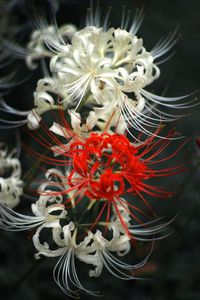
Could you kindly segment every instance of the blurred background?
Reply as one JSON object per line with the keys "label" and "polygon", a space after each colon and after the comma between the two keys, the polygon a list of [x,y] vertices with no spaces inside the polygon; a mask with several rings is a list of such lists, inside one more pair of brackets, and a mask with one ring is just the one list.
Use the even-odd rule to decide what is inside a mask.
{"label": "blurred background", "polygon": [[[200,105],[190,109],[189,115],[173,124],[181,134],[191,139],[184,148],[176,159],[176,163],[180,160],[189,161],[188,170],[176,179],[167,183],[176,194],[171,198],[157,203],[157,211],[160,216],[166,215],[168,219],[172,218],[179,212],[172,226],[173,234],[157,243],[148,263],[142,270],[137,271],[136,275],[148,279],[128,281],[120,281],[105,272],[96,280],[85,277],[83,281],[95,290],[101,290],[105,300],[115,299],[140,300],[196,300],[200,299],[200,177]],[[112,7],[110,18],[111,26],[118,27],[121,21],[122,6],[126,5],[133,15],[136,9],[145,6],[145,17],[142,25],[137,35],[143,38],[146,49],[151,50],[158,40],[179,26],[180,37],[175,46],[176,54],[168,61],[161,65],[161,77],[152,89],[160,95],[165,88],[167,96],[178,96],[193,93],[199,89],[200,81],[200,0],[100,0],[102,14],[106,14],[108,7]],[[60,290],[53,280],[52,271],[57,260],[45,258],[35,262],[31,238],[27,233],[16,233],[0,230],[0,300],[12,299],[16,300],[20,299],[35,300],[45,299],[52,300],[60,300],[69,299]],[[45,0],[41,1],[17,0],[0,1],[0,30],[4,39],[13,40],[19,44],[25,45],[34,27],[32,7],[40,8],[50,18],[52,14],[56,14],[58,25],[65,23],[72,23],[81,28],[85,25],[86,10],[89,6],[89,0]],[[39,69],[31,73],[26,67],[23,60],[13,58],[8,65],[1,55],[1,77],[16,71],[14,80],[23,83],[12,89],[2,91],[3,98],[15,108],[27,110],[32,108],[33,102],[33,94],[37,81],[42,75]],[[8,142],[11,149],[17,142],[19,146],[19,133],[21,133],[22,139],[26,139],[23,129],[4,130],[0,129],[1,141]],[[142,247],[138,246],[135,251],[140,256]],[[92,299],[87,295],[81,294],[81,299]],[[26,164],[24,156],[22,155],[22,165]],[[134,251],[130,254],[134,256]]]}

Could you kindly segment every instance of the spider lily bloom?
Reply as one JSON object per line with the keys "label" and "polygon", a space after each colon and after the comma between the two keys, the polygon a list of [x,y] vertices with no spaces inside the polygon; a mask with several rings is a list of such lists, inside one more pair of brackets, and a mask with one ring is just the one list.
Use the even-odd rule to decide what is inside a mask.
{"label": "spider lily bloom", "polygon": [[137,13],[131,25],[129,26],[130,15],[125,23],[125,11],[123,11],[123,18],[121,24],[121,28],[107,28],[108,16],[105,18],[104,25],[100,27],[100,15],[97,10],[94,17],[92,11],[87,18],[87,25],[84,29],[74,32],[70,43],[66,44],[60,35],[56,36],[47,30],[45,25],[40,21],[40,28],[45,42],[52,54],[50,61],[50,68],[53,74],[51,77],[59,87],[61,94],[59,102],[67,106],[73,105],[76,111],[87,104],[93,105],[94,110],[100,114],[102,119],[106,121],[106,111],[113,111],[119,109],[126,125],[133,127],[138,131],[144,132],[150,136],[152,128],[156,128],[160,122],[166,122],[175,120],[179,116],[175,113],[167,113],[161,108],[184,109],[194,105],[193,100],[187,101],[188,95],[181,97],[174,97],[170,98],[156,95],[146,90],[146,87],[159,77],[160,73],[157,60],[164,55],[172,48],[176,41],[176,31],[168,37],[159,42],[151,51],[147,51],[143,44],[143,40],[135,36],[142,20],[142,12]]}
{"label": "spider lily bloom", "polygon": [[[46,33],[46,35],[54,36],[55,37],[54,44],[57,41],[58,46],[61,41],[64,45],[64,40],[66,37],[69,41],[71,38],[77,30],[75,26],[70,24],[66,24],[66,25],[60,27],[60,28],[53,26],[43,26],[42,30],[35,30],[32,34],[30,40],[30,41],[27,46],[27,52],[26,61],[27,65],[30,69],[34,69],[38,66],[37,65],[34,61],[45,57],[52,57],[52,52],[46,47],[44,39],[44,33]],[[64,50],[64,47],[60,46],[60,49]]]}
{"label": "spider lily bloom", "polygon": [[[54,56],[50,62],[51,69],[63,83],[65,90],[74,100],[79,99],[79,103],[87,93],[93,93],[94,101],[98,104],[103,104],[102,101],[109,102],[108,97],[112,96],[111,101],[115,98],[115,105],[119,105],[125,96],[124,92],[140,92],[141,89],[156,79],[159,75],[159,70],[153,63],[153,57],[145,49],[142,44],[142,40],[132,36],[131,32],[127,32],[124,30],[112,28],[105,32],[101,28],[97,28],[93,26],[89,26],[78,32],[72,37],[71,45],[68,45],[69,51],[65,57],[63,53]],[[98,96],[102,92],[102,97]]]}
{"label": "spider lily bloom", "polygon": [[[71,179],[70,169],[64,166],[65,174],[56,169],[49,169],[46,174],[47,181],[40,186],[39,190],[40,196],[38,201],[31,206],[33,216],[25,215],[15,212],[3,204],[0,207],[1,227],[5,229],[16,231],[34,229],[33,242],[37,252],[35,256],[38,259],[42,255],[48,257],[59,257],[59,260],[54,269],[54,279],[64,293],[76,297],[78,294],[77,289],[93,295],[97,294],[85,288],[79,279],[75,264],[76,259],[84,263],[93,267],[89,271],[89,277],[97,277],[101,275],[103,268],[106,268],[110,273],[118,278],[126,280],[136,279],[133,273],[135,269],[143,266],[147,261],[152,251],[139,263],[133,265],[123,262],[120,258],[130,252],[132,243],[131,242],[132,238],[147,241],[154,241],[154,235],[162,233],[163,229],[168,223],[151,227],[147,226],[155,222],[140,224],[139,226],[131,224],[133,214],[130,211],[129,203],[124,199],[120,199],[121,203],[118,201],[110,203],[110,198],[107,199],[109,210],[106,215],[106,218],[102,216],[102,209],[97,209],[96,218],[94,222],[92,217],[93,213],[91,210],[91,203],[98,204],[100,199],[91,199],[82,187],[78,188],[71,187],[69,183]],[[74,209],[78,209],[78,203],[82,202],[81,217],[74,216]],[[82,223],[81,220],[87,212],[91,224]],[[103,139],[105,139],[104,147],[106,147],[106,138],[116,135],[103,134]],[[44,239],[43,231],[50,231],[50,234]],[[105,153],[109,154],[113,145],[110,140],[110,151]],[[124,152],[120,157],[122,162],[124,161]],[[101,199],[103,203],[104,210],[106,199]],[[53,177],[58,180],[53,182]],[[71,144],[72,150],[75,145]],[[67,195],[68,200],[64,199]],[[75,286],[76,290],[71,287]],[[91,148],[91,140],[89,139]]]}
{"label": "spider lily bloom", "polygon": [[[163,97],[150,92],[145,89],[160,76],[159,63],[158,59],[169,51],[175,45],[177,30],[166,38],[162,40],[149,52],[143,44],[143,39],[136,36],[143,18],[142,11],[136,13],[134,20],[130,23],[130,15],[126,17],[124,9],[120,28],[108,28],[108,13],[101,28],[100,23],[100,12],[93,13],[92,9],[87,18],[86,27],[79,31],[72,25],[67,24],[59,28],[56,24],[50,26],[39,18],[38,23],[38,30],[33,33],[28,48],[22,56],[26,57],[26,61],[30,68],[36,68],[35,59],[47,57],[50,61],[48,68],[43,61],[42,68],[45,77],[39,81],[34,97],[34,108],[29,113],[16,111],[16,115],[21,114],[28,118],[15,124],[22,125],[28,122],[29,128],[34,129],[39,127],[43,113],[49,110],[56,109],[62,104],[64,110],[70,109],[79,112],[81,108],[90,106],[105,124],[109,115],[117,110],[120,112],[122,121],[132,135],[134,135],[129,127],[133,127],[137,132],[143,132],[150,137],[161,122],[172,122],[184,114],[166,112],[166,109],[183,110],[195,105],[196,98],[188,101],[189,95],[178,97]],[[9,114],[13,108],[8,108]]]}
{"label": "spider lily bloom", "polygon": [[[43,243],[40,242],[40,231],[37,231],[33,237],[33,241],[38,253],[35,255],[38,260],[41,255],[48,257],[60,256],[60,258],[54,269],[54,278],[56,282],[62,290],[64,292],[69,295],[74,297],[78,296],[78,291],[72,290],[73,285],[76,289],[94,295],[98,293],[89,290],[84,287],[80,281],[76,270],[75,259],[77,259],[86,264],[91,265],[95,268],[89,270],[89,277],[99,277],[101,274],[104,267],[113,275],[118,278],[126,280],[136,279],[133,273],[135,269],[140,268],[146,263],[152,251],[152,248],[144,260],[134,265],[127,264],[115,256],[121,257],[126,255],[131,249],[131,245],[130,240],[125,231],[119,231],[119,223],[113,222],[115,221],[110,222],[107,228],[112,238],[108,240],[105,236],[105,230],[102,231],[98,229],[95,234],[94,234],[86,229],[87,225],[76,222],[76,227],[72,220],[70,223],[62,227],[57,227],[53,232],[53,239],[57,246],[57,250],[51,250],[47,242]],[[84,236],[80,235],[79,231],[82,226],[84,226],[87,233]],[[79,243],[76,241],[82,239]]]}
{"label": "spider lily bloom", "polygon": [[[45,24],[38,21],[41,28],[33,31],[30,37],[30,41],[25,48],[21,46],[16,43],[6,40],[4,40],[4,45],[5,49],[1,49],[2,51],[0,56],[0,60],[10,59],[5,63],[0,65],[0,67],[10,63],[10,61],[14,59],[21,59],[25,60],[27,65],[30,70],[36,69],[38,65],[35,61],[41,59],[45,58],[49,58],[53,57],[52,50],[47,48],[45,42],[44,33],[47,35],[54,36],[54,43],[58,46],[61,51],[63,51],[65,47],[64,48],[65,41],[67,42],[71,40],[72,37],[77,30],[75,26],[71,24],[66,24],[58,28],[57,26]],[[63,44],[63,47],[60,45]]]}
{"label": "spider lily bloom", "polygon": [[[41,195],[38,201],[31,206],[33,216],[25,215],[16,212],[5,205],[0,203],[0,218],[1,222],[0,227],[12,231],[20,231],[27,230],[38,227],[36,231],[40,231],[43,228],[57,228],[59,225],[60,219],[64,219],[67,213],[65,209],[64,205],[61,204],[62,200],[62,195],[56,197],[46,196]],[[55,204],[52,203],[55,202]]]}
{"label": "spider lily bloom", "polygon": [[[95,234],[94,234],[92,247],[96,249],[95,255],[96,259],[96,264],[92,263],[95,269],[89,271],[89,276],[94,277],[99,277],[101,274],[104,266],[111,274],[120,279],[126,280],[137,279],[134,275],[134,271],[135,269],[143,267],[148,260],[152,252],[155,239],[156,240],[163,239],[171,233],[164,233],[168,226],[173,220],[160,224],[158,223],[164,218],[159,218],[152,220],[152,221],[137,225],[131,225],[131,219],[130,214],[126,211],[125,207],[128,207],[128,203],[124,205],[118,204],[112,207],[113,214],[112,214],[109,222],[105,223],[101,223],[100,222],[101,226],[105,226],[108,231],[112,233],[112,238],[107,239],[105,236],[105,230],[97,230]],[[142,262],[133,265],[127,264],[117,257],[121,257],[120,258],[130,252],[133,245],[131,242],[132,238],[128,236],[126,231],[123,226],[120,219],[123,219],[123,223],[126,223],[130,233],[131,233],[136,241],[148,242],[152,241],[152,247],[149,253]],[[119,218],[118,212],[120,211],[121,217]]]}
{"label": "spider lily bloom", "polygon": [[[54,146],[45,139],[36,138],[39,143],[46,148],[50,149],[54,152],[56,157],[49,158],[41,153],[37,153],[33,149],[26,147],[31,154],[41,160],[54,166],[54,172],[57,182],[52,179],[52,185],[55,184],[59,189],[59,191],[52,191],[50,195],[55,195],[58,193],[65,195],[73,191],[75,194],[74,198],[77,205],[81,202],[84,197],[94,205],[100,205],[97,203],[104,203],[94,224],[101,219],[107,208],[107,219],[109,219],[110,209],[112,205],[116,208],[120,221],[129,236],[128,225],[124,222],[117,205],[123,206],[133,219],[140,222],[142,215],[147,217],[147,213],[140,209],[136,203],[135,198],[140,198],[151,214],[153,210],[145,197],[145,194],[158,199],[168,197],[171,193],[149,183],[150,179],[156,179],[177,174],[184,169],[184,165],[163,168],[159,166],[174,157],[184,144],[184,143],[173,153],[163,158],[158,157],[169,145],[175,134],[169,134],[165,140],[157,140],[153,136],[141,144],[135,144],[130,142],[125,135],[105,132],[101,133],[92,132],[86,136],[83,135],[80,137],[75,134],[63,117],[61,118],[65,126],[61,126],[59,131],[58,124],[52,128],[50,134],[47,130],[49,136],[56,144]],[[66,143],[61,142],[55,135],[63,132],[61,136],[66,138]],[[62,171],[56,171],[56,166],[60,166]]]}
{"label": "spider lily bloom", "polygon": [[[165,238],[170,233],[164,234],[162,233],[172,221],[161,224],[150,226],[153,224],[157,223],[163,218],[159,218],[149,222],[138,225],[129,225],[129,230],[133,235],[135,240],[146,242],[152,241],[152,247],[148,255],[140,262],[134,265],[128,264],[122,261],[121,257],[124,256],[131,251],[131,238],[127,234],[119,220],[118,214],[115,214],[110,218],[115,220],[103,225],[112,232],[112,239],[106,239],[101,231],[97,230],[95,234],[94,234],[92,247],[96,249],[95,255],[96,259],[96,264],[92,263],[95,269],[89,271],[89,277],[99,277],[101,274],[104,267],[114,276],[120,279],[126,280],[137,279],[134,275],[134,269],[140,268],[144,266],[148,260],[153,250],[154,241]],[[124,208],[118,205],[118,209]],[[112,209],[115,211],[115,208]]]}
{"label": "spider lily bloom", "polygon": [[96,258],[95,270],[90,270],[89,275],[91,277],[100,277],[101,273],[104,266],[113,276],[123,280],[139,279],[134,276],[134,269],[140,268],[145,265],[152,251],[152,248],[151,250],[144,260],[137,264],[133,265],[128,264],[119,259],[111,253],[115,252],[118,256],[122,257],[129,252],[131,248],[131,244],[129,239],[125,232],[124,235],[117,234],[120,232],[115,229],[115,226],[111,223],[110,227],[113,231],[113,236],[111,240],[108,240],[103,236],[101,231],[97,230],[95,234],[93,239],[94,241],[92,245],[96,250],[95,254]]}
{"label": "spider lily bloom", "polygon": [[[32,110],[26,111],[16,109],[10,106],[2,99],[0,99],[0,110],[10,115],[14,115],[23,119],[13,121],[6,118],[0,119],[1,125],[0,123],[0,128],[13,128],[25,125],[26,123],[30,129],[35,129],[39,127],[39,123],[42,119],[41,115],[47,111],[54,109],[60,108],[62,106],[58,103],[55,103],[54,99],[50,94],[50,92],[54,93],[56,97],[66,98],[66,93],[62,94],[62,87],[58,84],[56,84],[56,78],[50,78],[46,67],[43,61],[42,66],[43,72],[45,77],[38,81],[37,89],[34,94],[34,106]],[[37,66],[36,60],[40,58],[48,57],[52,57],[52,54],[45,45],[42,30],[35,30],[31,36],[31,40],[28,44],[27,49],[25,49],[10,42],[6,41],[5,44],[7,52],[2,54],[2,60],[7,54],[7,56],[11,55],[21,59],[22,58],[26,60],[27,66],[31,69],[35,69]],[[67,24],[58,28],[54,26],[46,26],[43,30],[54,35],[56,40],[56,36],[60,42],[64,39],[70,40],[73,35],[76,31],[76,26],[69,24]],[[12,74],[0,80],[0,88],[4,89],[13,87],[20,83],[13,83],[9,81],[13,78],[15,74]],[[63,105],[64,109],[67,105]],[[35,114],[37,117],[36,119]]]}
{"label": "spider lily bloom", "polygon": [[[28,128],[32,130],[36,130],[40,125],[40,123],[42,119],[42,115],[46,112],[54,110],[57,110],[66,109],[66,105],[61,105],[57,100],[57,98],[61,97],[61,98],[65,96],[62,92],[62,88],[58,83],[57,85],[56,79],[51,79],[48,75],[44,78],[39,80],[37,84],[37,87],[34,93],[34,107],[32,110],[28,111],[19,111],[14,109],[6,104],[4,101],[0,102],[5,112],[25,117],[25,119],[16,123],[16,126],[19,122],[19,126],[23,125],[27,123]],[[5,120],[5,122],[9,123],[10,122]]]}
{"label": "spider lily bloom", "polygon": [[[55,101],[53,95],[57,97],[61,94],[61,90],[58,89],[58,87],[53,79],[47,77],[43,79],[39,79],[36,90],[34,93],[34,109],[32,109],[29,113],[27,117],[27,122],[28,128],[34,130],[38,128],[42,119],[42,114],[43,114],[48,111],[56,109],[61,109],[61,105],[58,105]],[[51,93],[52,95],[49,94]]]}
{"label": "spider lily bloom", "polygon": [[[120,222],[116,207],[112,205],[112,214],[107,222],[97,224],[104,230],[97,229],[94,234],[89,230],[88,225],[76,221],[76,224],[69,219],[74,219],[74,214],[71,214],[72,210],[66,211],[65,207],[66,205],[63,197],[61,193],[56,196],[47,196],[41,195],[38,201],[32,205],[32,211],[35,216],[22,215],[1,204],[0,210],[1,222],[1,227],[11,230],[27,230],[36,228],[36,231],[32,238],[35,247],[37,251],[34,258],[38,259],[42,256],[51,257],[60,257],[54,269],[53,275],[56,282],[64,293],[74,297],[78,296],[78,290],[94,295],[99,294],[84,287],[79,279],[75,263],[76,259],[84,263],[93,267],[89,272],[89,277],[99,277],[104,267],[113,275],[118,278],[126,280],[137,279],[134,275],[134,270],[143,266],[147,261],[152,251],[153,247],[146,257],[139,263],[132,265],[126,263],[121,260],[121,257],[126,255],[131,249],[131,244],[130,239]],[[140,240],[137,236],[139,231],[141,236],[146,236],[147,231],[153,234],[157,233],[163,229],[165,224],[157,226],[157,228],[147,228],[150,223],[142,224],[146,229],[136,229],[136,238]],[[121,205],[117,204],[118,209],[121,213],[121,217],[130,227],[132,231],[133,226],[128,223],[131,219],[128,212]],[[45,185],[40,185],[40,191],[50,192]],[[43,231],[48,229],[52,231],[50,235],[42,235]],[[68,223],[67,225],[61,224],[61,220]],[[81,228],[86,232],[83,236]],[[146,241],[150,241],[154,239],[143,239]],[[52,173],[48,172],[48,176]]]}
{"label": "spider lily bloom", "polygon": [[[67,179],[68,184],[74,189],[78,190],[86,196],[92,201],[104,201],[104,209],[106,206],[109,213],[111,203],[115,207],[121,222],[128,234],[128,229],[122,219],[117,204],[121,204],[134,219],[138,220],[134,212],[146,215],[143,211],[134,205],[134,199],[125,202],[123,198],[129,196],[139,196],[151,212],[151,208],[143,194],[147,194],[157,198],[168,197],[170,193],[148,183],[149,179],[170,176],[176,174],[182,170],[182,166],[163,168],[165,169],[154,169],[154,166],[173,157],[175,153],[163,159],[158,159],[158,155],[167,147],[169,141],[162,142],[148,141],[137,147],[130,143],[125,136],[117,134],[99,134],[93,133],[84,142],[78,141],[71,143],[69,154],[62,153],[72,159],[71,170]],[[128,207],[125,206],[127,202]]]}
{"label": "spider lily bloom", "polygon": [[[51,250],[47,243],[41,244],[39,240],[39,236],[40,232],[38,230],[33,238],[34,245],[39,252],[35,255],[38,260],[41,255],[49,257],[60,256],[60,258],[54,269],[53,275],[56,282],[63,292],[73,297],[77,297],[78,293],[77,289],[93,295],[98,294],[85,288],[79,280],[75,266],[75,257],[80,257],[80,260],[86,263],[92,264],[97,259],[92,255],[89,254],[95,251],[89,244],[92,239],[93,235],[90,231],[87,235],[78,245],[76,239],[77,229],[75,229],[74,223],[70,221],[70,223],[62,227],[61,226],[55,229],[53,233],[53,239],[57,246],[57,250]],[[76,290],[71,289],[73,285],[76,289]],[[60,237],[62,233],[63,237]]]}
{"label": "spider lily bloom", "polygon": [[21,179],[21,165],[19,159],[14,156],[16,151],[14,150],[9,153],[7,151],[4,144],[1,143],[0,146],[0,203],[4,203],[11,208],[16,207],[20,200],[20,196],[24,193],[22,187],[23,183]]}

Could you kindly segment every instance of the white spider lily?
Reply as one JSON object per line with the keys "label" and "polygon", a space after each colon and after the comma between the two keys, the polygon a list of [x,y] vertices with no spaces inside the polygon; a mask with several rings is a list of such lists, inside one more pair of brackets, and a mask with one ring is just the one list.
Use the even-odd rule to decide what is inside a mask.
{"label": "white spider lily", "polygon": [[146,91],[146,87],[159,77],[160,73],[156,60],[167,53],[172,48],[176,41],[177,29],[168,37],[160,41],[151,51],[147,51],[143,45],[143,40],[135,35],[143,19],[142,12],[137,12],[132,24],[129,27],[130,15],[126,18],[124,9],[121,25],[121,28],[107,28],[109,12],[106,16],[103,27],[100,27],[100,14],[97,9],[95,13],[92,10],[87,17],[87,25],[84,29],[74,32],[70,43],[68,45],[59,35],[55,38],[53,34],[47,30],[44,24],[40,21],[39,25],[44,37],[47,47],[55,53],[50,60],[50,68],[53,73],[56,84],[61,92],[60,102],[67,106],[74,105],[77,112],[84,104],[92,104],[95,112],[104,112],[101,116],[101,122],[106,123],[108,116],[108,112],[112,113],[118,110],[122,116],[120,123],[127,127],[128,131],[132,134],[128,127],[131,126],[137,131],[143,132],[147,135],[151,135],[153,130],[162,122],[166,122],[173,121],[182,115],[165,112],[163,108],[180,109],[186,109],[194,105],[195,99],[189,102],[187,99],[190,95],[169,98],[155,95]]}
{"label": "white spider lily", "polygon": [[[71,41],[71,45],[68,45],[69,51],[66,56],[59,54],[51,59],[50,66],[52,71],[56,73],[59,79],[61,80],[66,91],[74,100],[79,99],[79,104],[87,93],[92,93],[97,104],[105,105],[98,96],[100,90],[108,89],[116,93],[117,90],[130,93],[139,91],[144,87],[156,79],[159,75],[159,69],[153,63],[153,58],[150,53],[146,51],[142,44],[142,40],[124,30],[111,28],[105,33],[102,28],[96,28],[91,26],[83,29],[75,34]],[[117,101],[115,104],[118,105]]]}
{"label": "white spider lily", "polygon": [[[94,236],[94,242],[93,246],[96,250],[95,256],[98,262],[96,266],[95,270],[90,270],[89,276],[94,277],[98,277],[101,273],[104,266],[111,274],[120,279],[127,280],[136,279],[133,273],[134,269],[142,267],[147,261],[152,251],[152,248],[143,261],[137,264],[133,265],[128,264],[120,260],[110,252],[117,252],[118,256],[126,255],[130,250],[130,241],[127,235],[119,236],[118,230],[115,231],[115,236],[113,233],[113,238],[109,241],[104,238],[101,231],[97,230]],[[113,224],[112,227],[114,229]]]}
{"label": "white spider lily", "polygon": [[[40,232],[38,230],[33,238],[34,245],[38,251],[35,258],[40,258],[40,254],[48,257],[61,256],[59,260],[54,269],[53,275],[56,282],[63,292],[73,297],[77,297],[79,295],[77,290],[81,290],[92,295],[96,295],[96,292],[91,291],[85,288],[79,280],[75,266],[75,257],[77,257],[82,261],[86,263],[91,263],[92,257],[94,261],[94,257],[89,254],[94,251],[92,247],[88,245],[90,242],[93,236],[90,231],[83,241],[78,244],[76,242],[76,236],[77,232],[73,222],[71,222],[63,227],[54,228],[52,232],[54,241],[57,245],[58,249],[54,250],[50,250],[48,243],[41,244],[39,240],[39,236]],[[72,290],[71,286],[75,286],[76,290]],[[61,237],[61,233],[63,233],[63,238]]]}
{"label": "white spider lily", "polygon": [[[5,229],[12,231],[19,231],[28,230],[40,226],[40,227],[36,230],[40,232],[41,228],[45,227],[48,228],[55,228],[59,226],[60,219],[64,219],[67,213],[65,209],[64,205],[61,204],[62,196],[58,197],[54,197],[46,196],[41,195],[38,201],[34,204],[32,204],[32,211],[34,215],[32,216],[21,214],[11,209],[4,204],[0,204],[0,219],[1,223],[0,226]],[[53,202],[58,202],[55,204],[49,204]]]}
{"label": "white spider lily", "polygon": [[[120,232],[118,224],[114,222],[112,222],[108,225],[108,229],[112,230],[112,238],[111,240],[106,242],[106,246],[104,243],[105,249],[112,252],[116,252],[118,256],[123,256],[130,252],[130,248],[131,250],[130,237],[124,232],[123,234]],[[97,236],[99,233],[98,231]],[[99,235],[98,239],[100,237]]]}
{"label": "white spider lily", "polygon": [[[41,79],[38,81],[36,90],[34,93],[34,104],[35,108],[30,111],[27,117],[28,125],[29,129],[33,130],[38,128],[42,119],[42,114],[50,110],[57,109],[61,109],[61,105],[56,102],[53,96],[54,94],[55,98],[61,96],[62,98],[62,90],[57,83],[56,80],[49,77],[44,77],[46,78]],[[53,94],[53,95],[50,95],[50,93]]]}
{"label": "white spider lily", "polygon": [[[93,251],[92,247],[88,245],[90,242],[93,236],[90,231],[83,241],[78,244],[76,242],[76,229],[72,236],[71,232],[75,228],[72,222],[70,224],[63,227],[64,239],[65,245],[64,252],[56,266],[54,270],[54,278],[57,283],[64,292],[72,296],[76,297],[79,295],[78,292],[71,289],[70,284],[74,286],[77,289],[85,292],[91,295],[97,295],[98,293],[89,290],[84,287],[80,281],[77,274],[75,266],[75,256],[81,260],[86,263],[91,263],[91,255],[89,254]],[[92,257],[94,261],[94,257],[92,256]]]}
{"label": "white spider lily", "polygon": [[[55,168],[51,168],[53,169],[48,169],[48,170],[45,175],[45,176],[48,181],[40,185],[39,190],[40,193],[45,193],[50,195],[55,192],[54,188],[56,187],[57,190],[56,195],[58,198],[62,196],[60,196],[59,191],[62,193],[64,191],[66,191],[66,195],[69,197],[68,202],[70,202],[73,208],[76,206],[74,194],[78,195],[76,189],[71,189],[68,183],[67,179],[69,175],[69,171],[67,167],[63,172]],[[81,195],[82,191],[81,192],[80,190],[79,195]],[[51,198],[54,199],[54,196]],[[47,189],[49,188],[50,190]],[[53,188],[53,192],[52,190]]]}
{"label": "white spider lily", "polygon": [[7,149],[3,148],[3,144],[0,144],[0,203],[4,203],[5,204],[11,208],[15,207],[19,202],[20,200],[20,196],[22,195],[23,191],[22,187],[23,183],[21,179],[21,165],[19,159],[14,157],[15,151],[15,150],[11,151],[8,155]]}
{"label": "white spider lily", "polygon": [[37,65],[34,61],[45,57],[52,57],[52,52],[47,49],[45,45],[45,33],[51,36],[59,36],[61,41],[64,37],[66,37],[70,39],[76,31],[76,27],[70,24],[65,25],[58,28],[54,26],[47,26],[42,28],[42,30],[37,30],[32,33],[30,42],[28,43],[27,48],[27,52],[26,61],[27,65],[30,69],[34,69],[38,66]]}

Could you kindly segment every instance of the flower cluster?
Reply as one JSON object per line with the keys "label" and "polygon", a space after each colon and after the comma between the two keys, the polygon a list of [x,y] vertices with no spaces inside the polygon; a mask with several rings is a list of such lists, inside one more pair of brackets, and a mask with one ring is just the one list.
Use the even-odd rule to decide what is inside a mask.
{"label": "flower cluster", "polygon": [[[0,204],[1,210],[1,227],[5,229],[16,231],[27,230],[36,228],[36,230],[33,236],[33,242],[37,252],[35,256],[38,260],[41,255],[49,257],[60,257],[56,265],[54,271],[54,278],[63,291],[72,296],[78,296],[78,293],[71,288],[72,285],[93,295],[98,293],[86,289],[79,280],[75,266],[75,258],[80,261],[90,265],[93,268],[89,270],[89,277],[99,277],[104,267],[113,275],[121,279],[134,279],[134,269],[141,267],[147,262],[152,250],[151,248],[144,260],[134,265],[127,264],[121,261],[116,256],[121,257],[126,255],[131,249],[131,240],[133,236],[135,240],[144,241],[153,241],[164,237],[165,228],[170,222],[159,224],[160,219],[154,219],[153,221],[137,225],[131,225],[131,219],[127,209],[127,204],[123,201],[112,206],[109,217],[110,218],[98,223],[99,227],[94,233],[92,229],[94,224],[87,229],[89,224],[84,224],[83,222],[71,221],[70,212],[65,206],[68,201],[64,201],[62,193],[59,193],[55,196],[52,190],[55,186],[50,181],[47,188],[47,184],[40,186],[40,192],[41,194],[38,201],[31,206],[32,216],[25,215],[15,212],[3,204]],[[41,233],[46,230],[50,231],[50,240],[40,242]],[[52,169],[46,174],[48,178],[50,174],[54,176],[59,174],[56,169]],[[124,226],[125,222],[131,236],[126,233]],[[71,197],[72,207],[76,207]],[[87,207],[88,212],[91,209]],[[120,222],[123,218],[123,224]]]}
{"label": "flower cluster", "polygon": [[[165,228],[171,223],[156,217],[149,199],[153,198],[158,201],[162,198],[169,197],[173,194],[161,187],[159,178],[175,175],[184,170],[185,165],[169,166],[164,165],[182,149],[184,142],[173,152],[166,155],[165,151],[176,137],[176,133],[172,130],[166,135],[161,132],[163,123],[175,120],[179,116],[164,109],[185,109],[193,105],[193,100],[186,102],[188,96],[171,98],[155,95],[146,88],[160,76],[158,59],[169,51],[176,41],[176,31],[161,41],[149,52],[144,46],[142,38],[136,36],[143,17],[142,12],[137,12],[131,26],[124,10],[120,28],[108,28],[108,14],[101,27],[100,15],[98,11],[88,13],[86,28],[79,30],[73,25],[67,24],[59,28],[56,24],[49,25],[39,19],[37,30],[33,32],[25,53],[25,60],[28,67],[34,70],[38,65],[36,60],[41,60],[44,73],[44,77],[39,80],[34,95],[34,108],[24,113],[9,106],[2,100],[2,110],[25,118],[21,121],[16,121],[16,126],[27,123],[28,131],[40,150],[35,149],[33,145],[24,144],[24,148],[30,156],[37,160],[37,165],[44,174],[33,181],[37,184],[37,197],[29,207],[32,215],[22,214],[13,210],[22,192],[20,176],[21,172],[19,162],[10,155],[6,160],[4,151],[0,151],[1,168],[4,172],[4,166],[12,169],[10,177],[1,179],[0,226],[5,229],[16,231],[25,230],[33,230],[32,240],[36,251],[36,260],[42,256],[59,258],[53,273],[56,282],[64,292],[74,297],[78,296],[77,289],[96,295],[96,291],[88,290],[80,281],[75,265],[78,260],[89,266],[89,277],[99,277],[104,267],[115,277],[127,280],[135,278],[134,270],[143,266],[147,261],[153,249],[154,241],[165,237],[170,232]],[[146,251],[146,256],[139,263],[130,264],[120,259],[136,247],[136,240],[150,242],[150,246]],[[44,114],[48,114],[47,122]]]}

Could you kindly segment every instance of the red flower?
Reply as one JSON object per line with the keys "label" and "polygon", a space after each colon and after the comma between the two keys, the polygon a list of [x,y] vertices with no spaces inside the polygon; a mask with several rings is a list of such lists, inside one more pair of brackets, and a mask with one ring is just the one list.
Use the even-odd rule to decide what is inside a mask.
{"label": "red flower", "polygon": [[78,185],[81,189],[81,182],[85,187],[85,195],[92,199],[105,199],[109,201],[114,201],[114,199],[128,193],[136,192],[142,190],[144,180],[145,180],[156,175],[151,171],[142,159],[138,149],[130,143],[128,139],[123,135],[115,134],[111,135],[106,133],[100,134],[92,133],[90,137],[84,142],[76,142],[71,145],[70,149],[72,154],[73,168],[69,177],[69,182],[70,186],[74,186]]}
{"label": "red flower", "polygon": [[111,202],[117,210],[116,203],[120,203],[132,217],[138,220],[133,211],[138,211],[144,214],[138,207],[134,206],[134,199],[128,202],[128,208],[125,204],[123,198],[128,195],[138,195],[148,207],[151,211],[151,207],[144,197],[143,192],[154,197],[163,198],[172,194],[147,183],[148,179],[156,177],[169,176],[181,171],[181,166],[168,168],[158,170],[152,169],[155,164],[160,163],[173,157],[176,153],[162,159],[154,159],[167,147],[170,142],[168,139],[164,140],[155,141],[151,138],[141,145],[137,147],[131,143],[124,135],[103,133],[102,134],[92,133],[90,137],[83,142],[75,142],[71,144],[70,150],[72,162],[72,169],[68,178],[68,182],[71,187],[81,190],[89,199],[96,200],[104,199],[109,207]]}
{"label": "red flower", "polygon": [[[135,198],[129,199],[128,201],[124,200],[128,195],[135,196],[139,196],[148,208],[152,211],[151,207],[143,194],[147,194],[157,198],[163,198],[172,194],[160,188],[148,183],[148,179],[174,175],[183,170],[183,166],[178,166],[159,169],[155,167],[175,156],[186,142],[182,143],[176,151],[170,155],[159,159],[159,155],[167,148],[171,141],[173,134],[169,134],[166,139],[160,139],[156,140],[155,135],[138,145],[131,143],[126,136],[120,134],[97,133],[91,133],[88,138],[80,138],[76,137],[65,120],[64,124],[67,132],[66,140],[71,144],[65,145],[52,133],[48,131],[48,136],[55,142],[54,149],[60,156],[59,158],[49,158],[41,153],[37,153],[29,148],[29,151],[47,163],[67,167],[68,173],[67,177],[62,176],[61,181],[65,181],[69,188],[57,192],[52,190],[51,195],[62,194],[68,194],[72,191],[76,191],[74,195],[74,201],[75,205],[86,198],[92,201],[104,200],[104,204],[97,217],[94,224],[101,218],[106,207],[107,207],[106,222],[109,222],[111,205],[113,205],[124,228],[128,231],[120,214],[117,204],[120,204],[127,212],[133,218],[139,222],[138,214],[148,215],[134,203]],[[40,142],[43,146],[50,147],[51,143],[40,136],[36,140]],[[68,199],[65,204],[71,203]],[[69,137],[71,130],[71,139]],[[60,175],[56,174],[57,178]]]}

